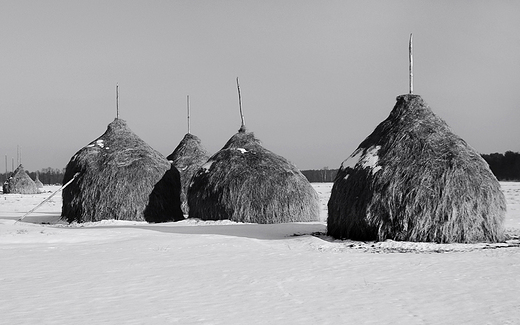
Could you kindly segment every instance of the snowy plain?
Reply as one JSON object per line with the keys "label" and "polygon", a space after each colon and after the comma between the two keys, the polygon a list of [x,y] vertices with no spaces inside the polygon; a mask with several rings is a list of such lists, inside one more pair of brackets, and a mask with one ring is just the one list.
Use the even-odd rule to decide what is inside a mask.
{"label": "snowy plain", "polygon": [[113,221],[69,225],[57,222],[61,211],[61,191],[20,222],[16,221],[59,188],[45,186],[45,193],[34,195],[0,194],[0,324],[520,324],[520,182],[501,182],[509,206],[505,222],[509,240],[500,244],[438,244],[430,243],[337,241],[324,235],[326,231],[327,204],[332,183],[313,183],[321,199],[321,222],[269,225],[241,224],[228,221],[212,222],[189,220],[174,223],[150,224],[143,222]]}

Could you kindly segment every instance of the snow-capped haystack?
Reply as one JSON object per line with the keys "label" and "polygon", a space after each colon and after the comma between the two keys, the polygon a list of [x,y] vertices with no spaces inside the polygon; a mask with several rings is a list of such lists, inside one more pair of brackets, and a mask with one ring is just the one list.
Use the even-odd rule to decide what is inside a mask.
{"label": "snow-capped haystack", "polygon": [[436,116],[420,96],[408,94],[397,97],[397,103],[390,114],[359,146],[349,158],[342,163],[335,180],[328,205],[327,234],[336,238],[347,238],[357,240],[393,240],[447,243],[496,242],[503,240],[503,225],[506,209],[506,202],[499,183],[482,157],[462,139],[454,134],[443,120]]}
{"label": "snow-capped haystack", "polygon": [[202,145],[200,138],[190,133],[187,133],[175,149],[167,158],[178,170],[180,174],[181,188],[181,204],[183,212],[187,215],[189,210],[187,200],[187,191],[192,178],[195,173],[209,158],[209,154]]}
{"label": "snow-capped haystack", "polygon": [[38,188],[35,183],[26,172],[21,164],[20,164],[7,180],[3,183],[3,194],[35,194],[39,193]]}
{"label": "snow-capped haystack", "polygon": [[172,166],[166,158],[147,144],[130,130],[124,120],[116,118],[108,127],[105,133],[77,152],[68,163],[64,177],[63,184],[71,183],[63,189],[62,217],[69,222],[88,222],[109,219],[157,222],[176,221],[184,219],[180,206],[180,176],[176,168]]}
{"label": "snow-capped haystack", "polygon": [[262,147],[259,140],[242,125],[238,133],[232,136],[222,149],[212,156],[197,172],[193,177],[191,185],[188,190],[189,217],[207,220],[222,220],[227,219],[238,222],[270,224],[275,223],[317,221],[319,217],[319,210],[318,195],[307,180],[296,167],[284,158]]}

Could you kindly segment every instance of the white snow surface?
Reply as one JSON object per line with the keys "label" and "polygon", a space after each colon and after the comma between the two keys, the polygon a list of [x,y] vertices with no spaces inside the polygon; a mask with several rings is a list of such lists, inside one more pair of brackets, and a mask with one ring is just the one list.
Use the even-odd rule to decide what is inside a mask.
{"label": "white snow surface", "polygon": [[61,191],[21,222],[15,221],[59,188],[45,186],[46,193],[31,195],[10,194],[0,195],[0,324],[518,324],[520,319],[520,248],[517,243],[520,232],[520,183],[505,182],[501,185],[509,203],[505,225],[511,240],[501,244],[439,244],[385,241],[378,243],[334,240],[326,236],[326,206],[332,186],[331,182],[312,184],[320,196],[321,222],[266,225],[236,223],[229,221],[208,222],[193,220],[161,224],[110,220],[94,223],[68,225],[58,221],[61,209]]}

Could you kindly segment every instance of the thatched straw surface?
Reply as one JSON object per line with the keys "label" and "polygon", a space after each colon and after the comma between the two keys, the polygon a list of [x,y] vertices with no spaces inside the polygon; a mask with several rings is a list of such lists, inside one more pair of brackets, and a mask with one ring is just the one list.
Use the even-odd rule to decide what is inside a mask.
{"label": "thatched straw surface", "polygon": [[3,194],[36,194],[39,192],[37,187],[35,183],[26,172],[21,164],[20,164],[12,174],[6,181],[3,185]]}
{"label": "thatched straw surface", "polygon": [[503,226],[506,204],[500,185],[481,156],[464,141],[453,133],[444,121],[435,115],[419,95],[404,95],[397,97],[396,105],[388,117],[365,139],[348,159],[342,163],[335,180],[328,206],[328,234],[336,238],[348,238],[358,240],[394,240],[448,243],[455,242],[496,242],[503,239]]}
{"label": "thatched straw surface", "polygon": [[211,157],[196,173],[188,190],[189,217],[207,220],[218,220],[229,219],[237,222],[256,223],[275,223],[317,221],[319,217],[318,195],[305,177],[286,159],[263,148],[253,134],[246,132],[242,127],[239,132],[232,137],[221,150]]}
{"label": "thatched straw surface", "polygon": [[209,154],[202,145],[200,139],[193,134],[187,133],[175,149],[167,158],[180,172],[181,184],[181,206],[184,214],[188,214],[189,210],[187,200],[187,191],[192,178],[195,173],[209,158]]}
{"label": "thatched straw surface", "polygon": [[127,126],[125,121],[116,118],[108,127],[104,134],[77,152],[71,159],[66,168],[63,185],[77,175],[73,182],[63,189],[63,198],[62,217],[68,221],[84,222],[108,219],[131,220],[145,220],[149,222],[158,222],[175,221],[184,219],[180,207],[180,181],[179,172],[170,164],[166,158],[153,149],[130,130]]}

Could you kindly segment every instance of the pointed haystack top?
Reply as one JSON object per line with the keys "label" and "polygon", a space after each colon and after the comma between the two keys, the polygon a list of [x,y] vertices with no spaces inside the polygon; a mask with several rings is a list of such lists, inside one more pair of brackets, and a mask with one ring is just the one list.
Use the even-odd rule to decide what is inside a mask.
{"label": "pointed haystack top", "polygon": [[505,212],[505,199],[498,182],[481,156],[462,139],[454,134],[443,120],[436,116],[420,96],[408,94],[397,97],[397,102],[388,118],[379,124],[376,128],[359,146],[349,158],[342,163],[335,180],[328,206],[328,234],[336,238],[347,238],[361,240],[383,240],[387,239],[411,241],[457,242],[500,241],[503,236],[503,223]]}

